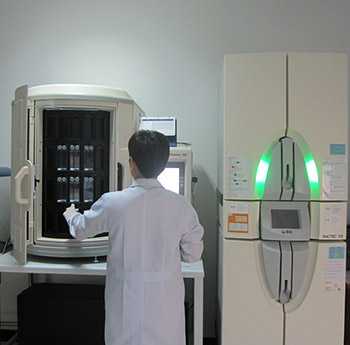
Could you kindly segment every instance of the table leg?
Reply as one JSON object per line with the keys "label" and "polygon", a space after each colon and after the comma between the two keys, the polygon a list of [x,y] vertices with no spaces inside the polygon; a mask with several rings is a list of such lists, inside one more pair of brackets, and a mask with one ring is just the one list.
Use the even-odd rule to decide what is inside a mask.
{"label": "table leg", "polygon": [[194,280],[194,345],[202,345],[203,343],[203,289],[203,278],[201,277],[196,277]]}
{"label": "table leg", "polygon": [[[11,345],[15,343],[17,339],[17,332],[7,341],[3,343],[6,345]],[[1,316],[1,312],[2,312],[1,308],[1,304],[2,300],[0,300],[0,334],[1,332],[1,320],[2,322]],[[0,288],[1,290],[2,279],[2,275],[0,271]]]}

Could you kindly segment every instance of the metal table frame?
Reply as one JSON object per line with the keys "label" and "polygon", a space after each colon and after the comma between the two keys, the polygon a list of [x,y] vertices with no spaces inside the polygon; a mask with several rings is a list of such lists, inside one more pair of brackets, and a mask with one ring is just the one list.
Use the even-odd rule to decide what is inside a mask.
{"label": "metal table frame", "polygon": [[[0,256],[0,284],[1,282],[1,273],[45,274],[79,275],[92,276],[104,276],[106,273],[106,262],[91,262],[91,259],[62,259],[48,258],[28,257],[27,265],[19,265],[10,252]],[[203,261],[193,263],[182,263],[182,272],[185,279],[194,279],[194,328],[193,341],[194,345],[203,345],[203,300],[204,290],[203,286],[204,274]],[[16,340],[15,336],[6,343],[8,345],[13,344]]]}

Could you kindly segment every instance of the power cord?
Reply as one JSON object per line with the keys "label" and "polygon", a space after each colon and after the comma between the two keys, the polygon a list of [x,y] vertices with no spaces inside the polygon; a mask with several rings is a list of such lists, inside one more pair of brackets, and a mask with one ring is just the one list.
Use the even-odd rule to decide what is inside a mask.
{"label": "power cord", "polygon": [[2,255],[4,254],[11,249],[12,245],[10,237],[8,237],[8,238],[4,243],[1,253]]}

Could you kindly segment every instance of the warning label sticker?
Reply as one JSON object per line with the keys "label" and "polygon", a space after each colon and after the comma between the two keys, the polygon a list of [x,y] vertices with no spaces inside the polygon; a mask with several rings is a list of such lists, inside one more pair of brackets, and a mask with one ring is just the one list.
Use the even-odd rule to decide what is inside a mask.
{"label": "warning label sticker", "polygon": [[327,260],[325,267],[325,287],[326,291],[340,291],[344,290],[345,286],[345,248],[340,246],[335,247],[330,247]]}
{"label": "warning label sticker", "polygon": [[234,203],[230,205],[230,207],[228,217],[228,232],[233,232],[246,233],[248,232],[249,218],[248,209],[248,205],[245,203]]}
{"label": "warning label sticker", "polygon": [[230,214],[228,217],[228,231],[231,232],[248,232],[248,214],[241,214],[237,213],[239,214]]}
{"label": "warning label sticker", "polygon": [[322,190],[323,198],[331,200],[346,200],[347,176],[347,168],[345,160],[338,160],[334,159],[323,162],[323,171]]}

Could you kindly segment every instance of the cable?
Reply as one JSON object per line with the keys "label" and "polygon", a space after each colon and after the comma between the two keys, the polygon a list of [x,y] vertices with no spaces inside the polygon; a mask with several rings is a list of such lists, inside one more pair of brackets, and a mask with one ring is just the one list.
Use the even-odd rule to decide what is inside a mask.
{"label": "cable", "polygon": [[289,135],[288,134],[289,124],[289,63],[288,54],[286,57],[286,125],[285,136]]}
{"label": "cable", "polygon": [[282,345],[285,345],[286,343],[286,315],[285,306],[283,303],[283,336]]}

